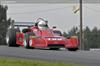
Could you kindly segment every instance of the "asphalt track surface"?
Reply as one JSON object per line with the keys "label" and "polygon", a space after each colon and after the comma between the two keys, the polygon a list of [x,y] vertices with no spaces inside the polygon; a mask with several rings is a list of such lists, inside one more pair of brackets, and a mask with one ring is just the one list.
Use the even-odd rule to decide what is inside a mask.
{"label": "asphalt track surface", "polygon": [[19,58],[32,59],[42,60],[53,61],[54,62],[55,61],[68,63],[83,64],[84,64],[88,66],[100,66],[100,51],[80,51],[80,50],[73,52],[74,51],[69,51],[65,49],[58,50],[56,51],[57,50],[52,50],[38,49],[26,49],[22,47],[14,47],[0,46],[0,56],[3,57],[1,56],[10,57],[15,57]]}

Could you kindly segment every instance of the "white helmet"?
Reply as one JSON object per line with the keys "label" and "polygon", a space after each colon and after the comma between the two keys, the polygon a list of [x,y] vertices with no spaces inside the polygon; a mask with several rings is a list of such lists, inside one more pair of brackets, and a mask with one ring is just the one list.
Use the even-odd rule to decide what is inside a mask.
{"label": "white helmet", "polygon": [[44,29],[48,28],[47,22],[46,21],[42,19],[43,20],[38,20],[38,25],[37,25],[39,29]]}

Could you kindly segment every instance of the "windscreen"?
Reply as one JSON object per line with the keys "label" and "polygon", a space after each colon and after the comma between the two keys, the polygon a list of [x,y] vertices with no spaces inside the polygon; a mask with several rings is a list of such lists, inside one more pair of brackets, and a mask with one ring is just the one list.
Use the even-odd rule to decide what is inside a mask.
{"label": "windscreen", "polygon": [[54,35],[58,36],[62,36],[62,35],[61,31],[57,30],[53,30]]}

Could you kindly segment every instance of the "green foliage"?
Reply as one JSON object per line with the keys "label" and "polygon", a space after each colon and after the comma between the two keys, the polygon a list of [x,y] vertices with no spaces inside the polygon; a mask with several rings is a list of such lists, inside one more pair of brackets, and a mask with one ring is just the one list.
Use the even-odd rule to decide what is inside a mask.
{"label": "green foliage", "polygon": [[[69,64],[69,63],[67,64],[67,63],[62,63],[62,62],[48,62],[48,61],[40,61],[40,60],[28,60],[28,59],[26,60],[26,59],[18,59],[18,58],[0,58],[0,66],[83,66],[83,65],[80,64]],[[84,65],[84,66],[86,66]]]}
{"label": "green foliage", "polygon": [[100,44],[99,45],[100,41],[100,33],[97,28],[98,27],[93,27],[95,28],[91,31],[92,41],[91,39],[92,42],[90,46],[92,48],[100,48],[99,46]]}
{"label": "green foliage", "polygon": [[90,27],[86,27],[83,32],[83,36],[84,36],[83,40],[85,48],[84,46],[84,48],[85,50],[89,50],[91,42],[90,42],[92,37],[91,36],[91,32],[89,28]]}
{"label": "green foliage", "polygon": [[7,17],[7,13],[6,15],[7,10],[7,6],[0,5],[0,44],[6,44],[5,41],[5,39],[7,28],[9,24],[7,24],[11,22],[8,22]]}
{"label": "green foliage", "polygon": [[77,35],[78,29],[78,28],[74,26],[68,33],[69,36],[76,35]]}

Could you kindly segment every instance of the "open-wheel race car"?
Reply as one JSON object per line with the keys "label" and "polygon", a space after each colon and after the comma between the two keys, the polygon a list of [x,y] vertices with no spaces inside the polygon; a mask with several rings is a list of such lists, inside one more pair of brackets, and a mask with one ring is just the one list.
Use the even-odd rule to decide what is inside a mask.
{"label": "open-wheel race car", "polygon": [[[75,36],[73,36],[69,38],[63,37],[60,31],[58,30],[54,30],[50,28],[49,29],[48,23],[49,22],[41,18],[40,18],[35,22],[12,22],[9,28],[8,29],[6,36],[6,42],[9,47],[15,47],[22,46],[26,48],[47,48],[57,50],[61,48],[65,48],[71,51],[75,51],[78,49],[79,41],[78,43],[78,38]],[[25,27],[27,28],[22,28]]]}

